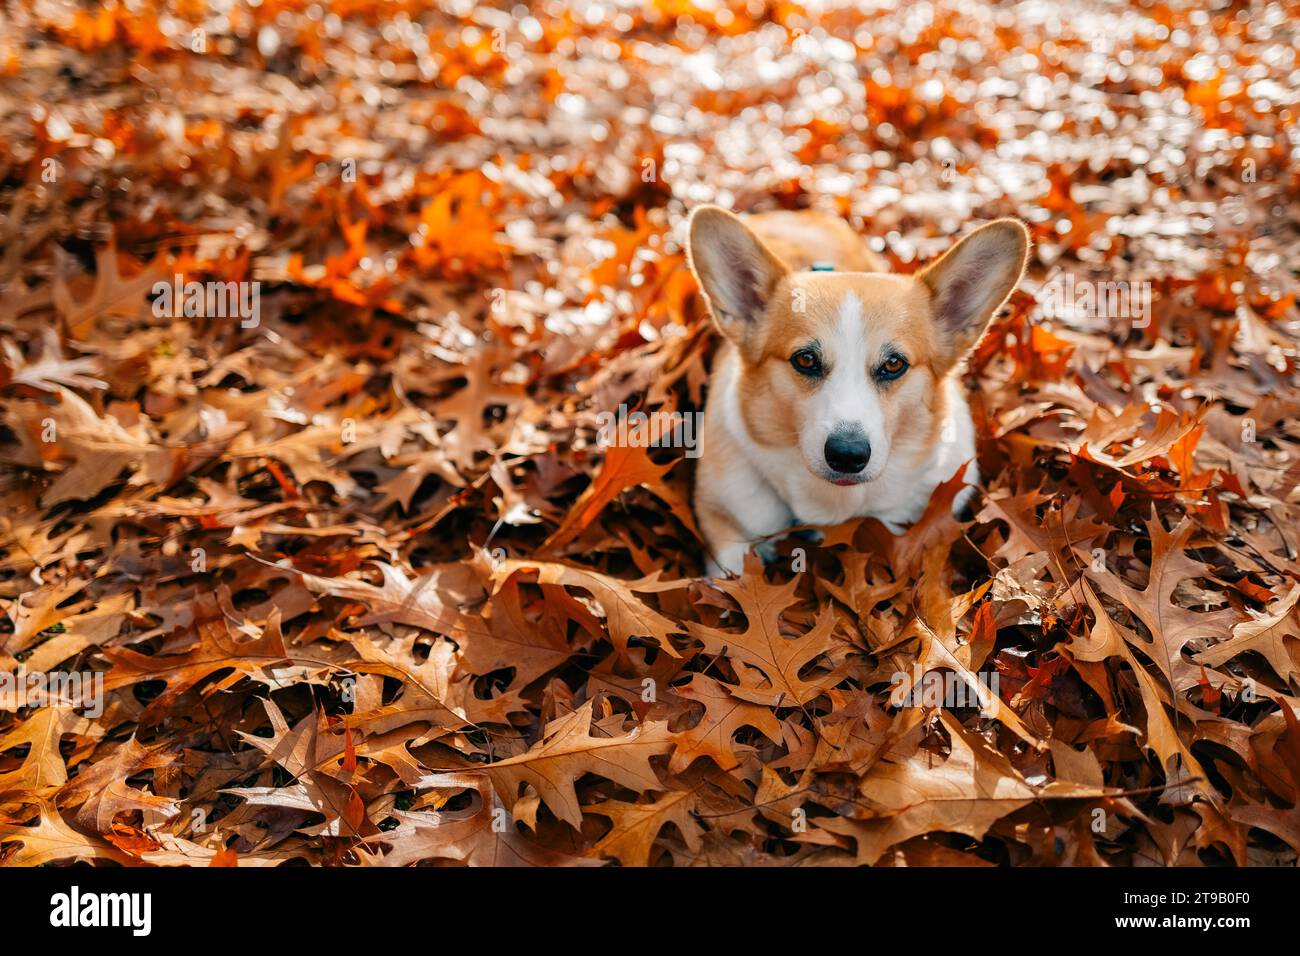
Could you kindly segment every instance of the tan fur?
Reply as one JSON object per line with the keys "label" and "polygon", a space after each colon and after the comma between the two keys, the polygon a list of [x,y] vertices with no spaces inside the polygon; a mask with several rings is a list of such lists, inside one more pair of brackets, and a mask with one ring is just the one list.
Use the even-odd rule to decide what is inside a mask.
{"label": "tan fur", "polygon": [[[695,499],[698,520],[710,544],[715,569],[737,570],[737,556],[751,543],[796,521],[828,523],[871,513],[895,525],[918,518],[932,488],[973,457],[973,425],[958,380],[961,363],[1018,280],[1027,256],[1027,234],[1022,225],[1006,219],[977,231],[914,277],[883,274],[883,263],[843,221],[815,213],[769,213],[740,220],[714,206],[692,214],[690,261],[726,341],[717,352],[706,412]],[[868,465],[857,475],[831,468],[829,452],[817,452],[829,428],[851,425],[871,441]],[[814,345],[819,357],[821,378],[810,378],[792,368],[792,355]],[[906,358],[907,371],[895,380],[886,380],[880,363],[895,355]],[[833,261],[837,271],[798,271],[816,261]],[[977,476],[972,463],[966,471],[969,481]]]}
{"label": "tan fur", "polygon": [[[939,349],[928,321],[929,295],[913,280],[894,276],[861,276],[845,273],[810,273],[792,276],[776,293],[771,309],[786,318],[768,325],[756,348],[740,356],[741,371],[739,385],[743,411],[751,436],[760,444],[772,446],[791,444],[806,425],[807,405],[798,400],[817,386],[813,382],[790,374],[788,358],[799,344],[807,341],[827,338],[837,318],[838,305],[845,291],[857,292],[868,313],[880,315],[878,338],[899,344],[916,361],[906,380],[889,384],[882,393],[889,420],[894,423],[907,407],[929,393],[947,369],[935,367]],[[790,302],[796,289],[805,289],[804,312],[793,313]]]}
{"label": "tan fur", "polygon": [[745,222],[773,253],[795,271],[809,270],[815,262],[830,261],[839,272],[884,272],[889,269],[885,260],[870,249],[859,235],[842,219],[814,211],[791,211],[779,210],[747,216]]}

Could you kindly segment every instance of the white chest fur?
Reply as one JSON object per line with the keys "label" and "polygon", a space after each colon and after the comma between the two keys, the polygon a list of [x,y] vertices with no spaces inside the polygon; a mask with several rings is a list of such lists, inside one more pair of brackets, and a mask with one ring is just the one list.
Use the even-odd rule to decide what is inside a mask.
{"label": "white chest fur", "polygon": [[[894,455],[878,477],[861,485],[837,486],[809,472],[797,448],[767,448],[756,443],[749,434],[739,408],[733,361],[724,362],[715,372],[714,401],[719,402],[718,414],[707,417],[703,453],[708,456],[710,426],[729,432],[728,446],[738,449],[744,459],[717,471],[729,485],[725,499],[742,525],[756,535],[772,534],[791,524],[832,525],[855,517],[874,516],[895,527],[918,520],[936,486],[954,475],[963,462],[970,462],[963,476],[968,485],[977,483],[974,426],[961,384],[952,378],[945,381],[947,421],[940,429],[940,438],[920,460]],[[956,507],[963,505],[970,492],[960,494]],[[775,494],[763,494],[765,484]]]}

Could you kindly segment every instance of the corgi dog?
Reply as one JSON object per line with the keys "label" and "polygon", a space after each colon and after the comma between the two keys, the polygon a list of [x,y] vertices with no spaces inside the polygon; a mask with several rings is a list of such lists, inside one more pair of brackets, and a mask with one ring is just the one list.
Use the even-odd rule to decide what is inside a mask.
{"label": "corgi dog", "polygon": [[[739,573],[748,547],[795,524],[828,525],[867,515],[881,519],[895,534],[922,515],[935,488],[963,468],[967,485],[978,483],[974,426],[960,376],[964,361],[1019,281],[1027,264],[1029,234],[1020,222],[1003,218],[972,231],[915,276],[888,274],[884,264],[843,220],[813,213],[779,212],[740,218],[714,205],[696,208],[689,219],[688,260],[723,339],[710,376],[694,495],[696,519],[710,547],[709,574]],[[956,498],[953,509],[960,512],[976,489],[968,486]]]}

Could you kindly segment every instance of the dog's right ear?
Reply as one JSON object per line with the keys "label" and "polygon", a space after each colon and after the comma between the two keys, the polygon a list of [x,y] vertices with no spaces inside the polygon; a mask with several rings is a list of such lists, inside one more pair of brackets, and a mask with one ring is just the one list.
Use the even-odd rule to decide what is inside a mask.
{"label": "dog's right ear", "polygon": [[707,205],[696,208],[690,217],[688,248],[690,266],[705,294],[714,318],[723,334],[737,343],[743,341],[756,326],[777,284],[790,270],[736,215],[715,206]]}

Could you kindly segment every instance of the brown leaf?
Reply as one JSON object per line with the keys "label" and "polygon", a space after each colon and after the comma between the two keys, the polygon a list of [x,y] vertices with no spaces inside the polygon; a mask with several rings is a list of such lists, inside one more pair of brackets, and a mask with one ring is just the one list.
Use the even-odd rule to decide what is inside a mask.
{"label": "brown leaf", "polygon": [[588,702],[577,710],[548,724],[541,740],[523,754],[492,763],[487,770],[495,789],[508,808],[518,799],[519,786],[524,783],[531,784],[556,817],[576,827],[581,827],[581,812],[574,784],[575,779],[585,773],[593,773],[639,792],[662,787],[650,764],[649,757],[668,753],[673,745],[666,723],[657,722],[638,727],[624,736],[600,737],[591,735],[592,703]]}

